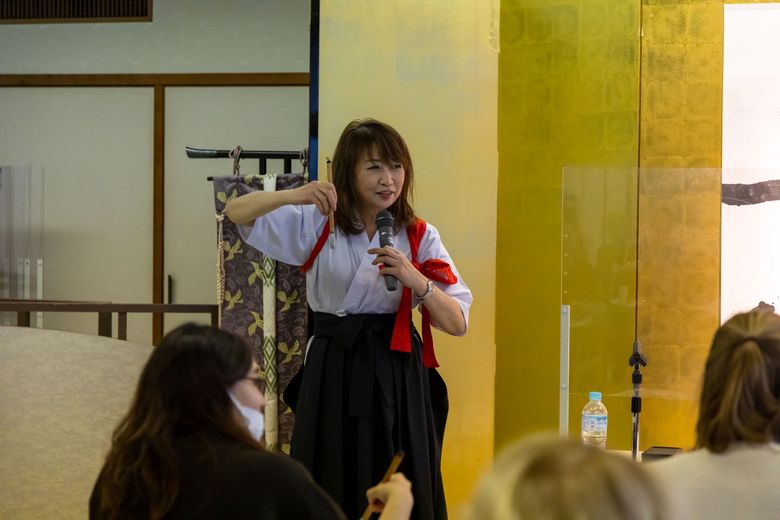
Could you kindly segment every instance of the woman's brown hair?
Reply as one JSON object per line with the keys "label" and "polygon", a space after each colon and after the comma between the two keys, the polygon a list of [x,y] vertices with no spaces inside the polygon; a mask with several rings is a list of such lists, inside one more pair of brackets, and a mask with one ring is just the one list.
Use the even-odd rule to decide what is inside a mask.
{"label": "woman's brown hair", "polygon": [[359,202],[355,180],[356,168],[363,154],[376,153],[381,160],[388,163],[398,162],[404,167],[405,180],[398,199],[388,209],[393,216],[396,231],[414,221],[416,217],[410,203],[412,199],[414,174],[412,160],[407,145],[399,133],[388,124],[372,119],[361,119],[350,122],[343,131],[337,144],[332,163],[333,171],[333,180],[338,196],[338,202],[334,221],[344,234],[355,234],[363,232],[363,226],[358,216]]}
{"label": "woman's brown hair", "polygon": [[702,447],[716,453],[724,452],[733,442],[762,443],[777,441],[780,437],[780,316],[766,310],[757,309],[747,313],[737,314],[721,326],[715,334],[705,368],[697,427],[697,447]]}
{"label": "woman's brown hair", "polygon": [[112,444],[99,478],[99,519],[110,519],[138,515],[152,519],[163,518],[177,498],[179,479],[175,441],[181,437],[200,438],[207,442],[216,435],[229,439],[250,449],[263,449],[236,419],[234,408],[226,389],[246,376],[252,365],[251,348],[239,337],[216,328],[188,323],[175,329],[165,336],[154,350],[142,371],[130,409],[114,431]]}

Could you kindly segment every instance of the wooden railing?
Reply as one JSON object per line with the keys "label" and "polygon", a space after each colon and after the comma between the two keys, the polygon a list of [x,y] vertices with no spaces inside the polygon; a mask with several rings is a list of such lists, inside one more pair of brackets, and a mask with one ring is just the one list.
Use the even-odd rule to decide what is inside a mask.
{"label": "wooden railing", "polygon": [[117,331],[118,339],[127,340],[127,313],[134,313],[199,313],[210,314],[212,326],[218,326],[218,306],[214,304],[125,304],[106,302],[86,302],[72,301],[0,299],[0,312],[15,312],[17,316],[17,326],[30,327],[30,312],[67,312],[98,313],[98,335],[112,338],[112,314],[117,312]]}

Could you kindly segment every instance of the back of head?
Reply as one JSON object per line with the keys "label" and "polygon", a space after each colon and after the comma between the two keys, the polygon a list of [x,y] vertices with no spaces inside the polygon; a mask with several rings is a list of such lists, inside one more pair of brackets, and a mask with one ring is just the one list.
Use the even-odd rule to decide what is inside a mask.
{"label": "back of head", "polygon": [[777,441],[780,437],[780,316],[764,309],[756,309],[750,312],[735,315],[720,327],[716,333],[706,363],[700,402],[700,410],[697,426],[697,447],[702,447],[716,453],[725,451],[733,442],[762,443]]}
{"label": "back of head", "polygon": [[114,518],[121,511],[149,508],[149,517],[156,518],[165,514],[175,499],[179,483],[175,441],[185,436],[209,439],[216,434],[251,447],[260,448],[236,419],[227,388],[246,376],[252,365],[251,348],[238,337],[216,328],[188,323],[168,333],[153,351],[142,372],[130,409],[113,433],[112,446],[101,474],[101,518]]}
{"label": "back of head", "polygon": [[232,412],[232,406],[225,389],[245,377],[252,364],[251,348],[239,337],[217,328],[189,323],[175,329],[165,336],[153,352],[141,375],[129,416],[139,412],[144,413],[143,422],[148,423],[150,415],[160,422],[160,426],[170,430],[173,436],[200,430],[220,430]]}
{"label": "back of head", "polygon": [[466,515],[469,520],[561,520],[568,519],[591,520],[659,520],[667,518],[666,501],[658,486],[641,466],[626,457],[582,444],[577,441],[550,435],[532,436],[513,445],[501,454],[479,484]]}

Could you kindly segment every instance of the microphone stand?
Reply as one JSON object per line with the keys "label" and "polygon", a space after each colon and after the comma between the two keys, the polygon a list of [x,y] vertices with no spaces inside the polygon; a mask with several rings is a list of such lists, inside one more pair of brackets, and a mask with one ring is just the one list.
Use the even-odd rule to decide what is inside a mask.
{"label": "microphone stand", "polygon": [[641,401],[640,390],[642,382],[642,375],[639,367],[647,367],[647,360],[642,351],[642,345],[637,339],[633,344],[633,352],[628,362],[629,366],[633,366],[632,381],[634,395],[631,399],[632,425],[632,460],[638,461],[639,441],[639,429],[641,406]]}

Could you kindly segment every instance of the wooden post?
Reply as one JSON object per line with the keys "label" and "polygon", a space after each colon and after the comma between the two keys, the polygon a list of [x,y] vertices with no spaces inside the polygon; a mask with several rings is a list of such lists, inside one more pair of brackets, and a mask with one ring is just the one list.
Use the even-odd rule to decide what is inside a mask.
{"label": "wooden post", "polygon": [[112,312],[98,312],[98,335],[106,337],[112,337]]}
{"label": "wooden post", "polygon": [[30,311],[17,311],[17,326],[22,327],[30,327]]}
{"label": "wooden post", "polygon": [[127,312],[118,312],[118,339],[123,340],[127,340]]}

